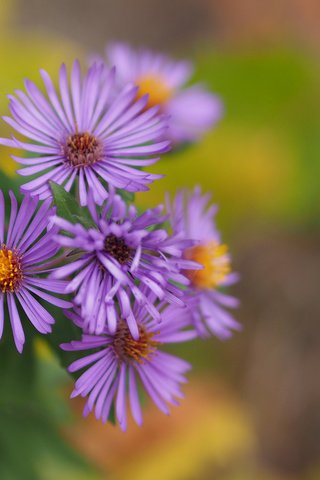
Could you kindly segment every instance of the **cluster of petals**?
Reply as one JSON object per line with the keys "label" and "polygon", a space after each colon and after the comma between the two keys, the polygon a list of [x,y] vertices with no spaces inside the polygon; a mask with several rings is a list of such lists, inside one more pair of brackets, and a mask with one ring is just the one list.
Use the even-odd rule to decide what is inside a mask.
{"label": "cluster of petals", "polygon": [[159,106],[147,109],[148,96],[137,99],[138,88],[127,84],[119,91],[115,88],[116,76],[115,68],[108,70],[101,63],[92,65],[82,77],[79,62],[75,61],[73,65],[69,82],[66,66],[62,64],[59,75],[59,89],[56,89],[48,73],[44,69],[40,71],[45,87],[45,94],[30,80],[25,81],[26,92],[19,90],[9,96],[11,117],[4,117],[5,121],[19,134],[30,141],[22,141],[15,137],[11,139],[0,138],[1,144],[20,149],[30,154],[26,157],[13,156],[14,160],[25,166],[17,172],[23,176],[36,176],[32,180],[22,185],[21,190],[44,199],[51,196],[49,180],[64,186],[68,192],[78,178],[81,205],[86,205],[88,190],[92,191],[96,202],[101,204],[108,195],[108,185],[134,192],[148,189],[147,185],[162,175],[151,174],[140,169],[159,160],[159,154],[169,150],[169,142],[161,140],[167,127],[166,116],[158,114]]}
{"label": "cluster of petals", "polygon": [[6,303],[8,311],[15,344],[17,349],[21,354],[25,340],[25,335],[18,306],[20,305],[25,315],[37,330],[43,334],[51,333],[54,318],[39,302],[35,297],[37,297],[61,308],[69,308],[73,304],[50,294],[52,293],[63,294],[67,282],[47,278],[51,262],[59,249],[53,238],[56,230],[48,228],[48,218],[55,212],[50,206],[50,199],[44,202],[39,206],[38,198],[33,198],[28,195],[24,197],[20,208],[14,194],[10,191],[11,208],[7,230],[5,223],[5,203],[3,194],[0,189],[0,318],[0,338],[2,337],[4,326],[4,308]]}
{"label": "cluster of petals", "polygon": [[184,294],[180,285],[186,285],[190,282],[180,271],[187,269],[200,268],[198,264],[183,258],[183,251],[193,243],[183,238],[178,234],[170,236],[162,225],[166,218],[161,214],[162,206],[150,209],[140,215],[134,205],[128,206],[114,190],[101,208],[97,207],[92,198],[89,198],[88,207],[92,222],[92,227],[85,227],[79,224],[73,224],[62,218],[55,216],[51,219],[61,232],[54,237],[60,246],[69,248],[72,255],[69,263],[55,270],[54,277],[60,279],[72,276],[65,291],[76,293],[75,302],[81,309],[85,327],[88,332],[98,334],[104,330],[106,322],[110,332],[115,332],[119,316],[126,321],[134,338],[139,336],[137,322],[131,305],[133,298],[146,309],[157,321],[161,321],[161,314],[144,293],[145,288],[154,294],[158,299],[184,306],[180,297]]}
{"label": "cluster of petals", "polygon": [[[127,395],[133,418],[138,425],[142,424],[142,415],[138,383],[142,386],[156,406],[165,414],[169,414],[168,403],[178,405],[178,399],[183,397],[179,384],[186,382],[185,374],[192,366],[187,362],[162,350],[162,346],[166,344],[184,342],[194,339],[197,335],[195,330],[188,328],[190,324],[190,315],[181,307],[160,302],[157,308],[163,311],[161,325],[135,301],[133,308],[138,325],[146,340],[143,344],[129,342],[127,347],[125,335],[121,337],[121,343],[119,343],[119,329],[112,334],[106,326],[100,336],[95,335],[83,334],[82,339],[61,345],[63,349],[81,354],[81,358],[74,361],[68,368],[69,372],[76,372],[84,370],[76,382],[71,397],[80,396],[88,398],[84,409],[84,416],[94,410],[96,418],[106,422],[109,418],[111,407],[115,405],[115,416],[122,430],[127,430]],[[67,314],[74,323],[81,326],[83,320],[77,312],[71,312]],[[151,304],[157,301],[155,295],[145,292]],[[133,356],[130,355],[130,345],[134,347]],[[121,355],[122,349],[129,353],[125,356]],[[139,353],[145,354],[139,359]]]}
{"label": "cluster of petals", "polygon": [[120,88],[129,83],[139,86],[141,95],[149,93],[149,105],[160,104],[162,112],[168,115],[169,125],[169,130],[167,134],[174,143],[197,141],[202,135],[212,128],[221,117],[223,113],[222,103],[219,97],[211,93],[201,84],[187,86],[192,74],[193,67],[189,61],[176,61],[166,55],[143,48],[135,49],[125,43],[115,43],[108,46],[106,50],[106,63],[111,66],[116,64],[118,88]]}
{"label": "cluster of petals", "polygon": [[[192,240],[196,246],[203,246],[205,249],[208,244],[221,245],[221,239],[215,223],[215,216],[217,211],[217,207],[214,203],[210,205],[211,193],[202,194],[201,189],[197,186],[194,191],[182,190],[178,192],[171,205],[168,197],[167,205],[169,212],[171,224],[174,232],[184,238]],[[230,286],[237,282],[239,277],[237,273],[230,271],[224,275],[216,288],[209,287],[207,288],[190,284],[186,292],[186,296],[197,299],[198,303],[198,307],[193,306],[192,310],[193,322],[200,336],[205,337],[211,333],[222,339],[229,338],[232,334],[232,330],[239,330],[241,327],[228,310],[238,307],[239,303],[238,299],[225,293],[225,288]],[[229,263],[231,262],[230,254],[226,253],[223,260]],[[190,258],[190,249],[184,252],[185,257]]]}

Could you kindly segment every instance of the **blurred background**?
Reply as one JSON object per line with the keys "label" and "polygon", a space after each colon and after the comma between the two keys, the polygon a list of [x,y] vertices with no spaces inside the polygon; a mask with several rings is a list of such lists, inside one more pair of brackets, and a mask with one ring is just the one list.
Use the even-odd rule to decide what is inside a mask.
{"label": "blurred background", "polygon": [[[318,0],[243,0],[239,2],[228,0],[54,0],[0,0],[0,105],[2,114],[7,108],[6,95],[21,87],[24,76],[39,82],[38,71],[42,66],[55,76],[61,61],[71,62],[75,55],[83,60],[94,51],[102,52],[107,41],[120,40],[165,51],[179,58],[190,57],[196,64],[195,77],[221,96],[225,104],[225,116],[216,129],[198,144],[178,153],[168,155],[152,170],[165,173],[167,177],[153,185],[149,194],[138,195],[138,202],[146,207],[163,201],[164,191],[197,183],[212,191],[219,206],[218,224],[233,253],[235,269],[241,273],[242,281],[231,291],[242,300],[237,316],[245,328],[225,344],[213,339],[204,343],[200,341],[173,349],[194,364],[182,406],[174,409],[169,419],[148,404],[145,413],[145,425],[140,429],[132,423],[125,435],[111,425],[103,426],[91,418],[81,419],[81,402],[67,400],[72,385],[45,343],[39,340],[34,345],[38,356],[36,398],[28,399],[28,377],[21,378],[21,415],[16,415],[13,409],[0,409],[0,480],[108,479],[131,480],[320,480],[320,386],[318,378],[320,359],[320,316],[319,293],[320,252],[320,213],[319,190],[320,166],[320,4]],[[10,391],[15,364],[1,366],[1,391]],[[4,149],[0,149],[0,167],[6,175],[13,176],[15,168]],[[0,135],[8,134],[5,125],[1,122]]]}

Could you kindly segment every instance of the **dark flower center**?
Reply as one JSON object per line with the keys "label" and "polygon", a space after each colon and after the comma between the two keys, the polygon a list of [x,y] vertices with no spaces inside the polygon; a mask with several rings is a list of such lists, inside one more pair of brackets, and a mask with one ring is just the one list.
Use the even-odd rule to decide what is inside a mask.
{"label": "dark flower center", "polygon": [[87,132],[83,133],[77,133],[68,137],[66,144],[64,148],[64,154],[69,163],[73,166],[77,167],[81,167],[91,165],[100,160],[101,160],[103,148],[101,143],[96,137],[92,135]]}
{"label": "dark flower center", "polygon": [[0,289],[2,293],[12,293],[16,291],[19,287],[21,281],[23,277],[21,265],[21,258],[16,250],[10,250],[3,244],[0,249]]}
{"label": "dark flower center", "polygon": [[139,339],[137,340],[133,339],[126,322],[120,321],[116,332],[114,336],[113,347],[115,354],[119,361],[123,361],[129,363],[136,360],[139,363],[144,363],[144,361],[149,359],[152,354],[154,354],[160,342],[152,340],[154,333],[146,331],[144,327],[140,325],[139,328]]}
{"label": "dark flower center", "polygon": [[122,265],[128,262],[131,256],[132,250],[128,247],[123,238],[119,238],[112,234],[110,234],[105,238],[104,245],[105,252],[106,252],[118,261]]}

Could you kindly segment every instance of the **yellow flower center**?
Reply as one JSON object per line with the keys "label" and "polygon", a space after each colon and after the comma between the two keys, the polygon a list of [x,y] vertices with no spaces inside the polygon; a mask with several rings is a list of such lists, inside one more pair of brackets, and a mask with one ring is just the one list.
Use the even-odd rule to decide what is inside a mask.
{"label": "yellow flower center", "polygon": [[0,289],[2,293],[15,292],[18,288],[21,280],[23,276],[21,266],[21,258],[15,250],[10,250],[3,244],[0,250]]}
{"label": "yellow flower center", "polygon": [[173,95],[173,91],[172,87],[168,85],[167,81],[163,77],[153,74],[147,74],[137,78],[136,82],[135,82],[139,89],[137,96],[139,98],[146,94],[149,94],[149,99],[146,108],[150,108],[156,105],[162,105],[166,103],[171,97]]}
{"label": "yellow flower center", "polygon": [[144,361],[149,359],[152,354],[156,351],[159,342],[152,340],[154,333],[150,332],[147,332],[143,326],[139,326],[139,339],[135,340],[132,336],[126,322],[121,321],[114,336],[113,345],[114,351],[119,360],[127,362],[137,361],[139,363],[144,363]]}
{"label": "yellow flower center", "polygon": [[197,262],[205,267],[200,270],[189,270],[185,271],[186,276],[189,278],[193,286],[200,288],[215,288],[222,284],[226,277],[231,272],[230,260],[227,246],[223,244],[219,244],[215,241],[212,241],[206,244],[194,246],[186,250],[184,255],[186,259]]}

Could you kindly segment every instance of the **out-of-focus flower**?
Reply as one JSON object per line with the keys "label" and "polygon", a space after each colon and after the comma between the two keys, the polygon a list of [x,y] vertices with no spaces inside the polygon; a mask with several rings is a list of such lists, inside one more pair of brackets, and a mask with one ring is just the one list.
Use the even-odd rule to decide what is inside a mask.
{"label": "out-of-focus flower", "polygon": [[22,191],[39,196],[40,200],[48,197],[52,194],[48,182],[50,180],[62,185],[68,192],[78,176],[80,201],[81,205],[87,205],[87,191],[91,188],[96,202],[101,204],[108,194],[105,183],[130,191],[148,190],[147,185],[162,176],[148,173],[136,168],[147,166],[159,160],[155,156],[168,150],[168,142],[159,140],[164,136],[167,124],[165,117],[157,114],[159,107],[147,108],[147,95],[137,99],[138,87],[126,86],[115,94],[115,72],[113,68],[109,73],[103,65],[92,65],[82,79],[78,61],[73,64],[69,85],[66,66],[62,65],[59,76],[59,95],[48,73],[41,69],[41,74],[46,90],[46,96],[29,80],[25,80],[26,93],[20,90],[16,90],[16,96],[9,96],[10,102],[9,106],[12,117],[4,117],[5,121],[32,143],[23,142],[17,139],[0,139],[1,144],[22,149],[32,154],[31,158],[12,157],[20,164],[27,166],[17,172],[24,176],[36,175],[36,178],[21,187]]}
{"label": "out-of-focus flower", "polygon": [[110,195],[101,210],[97,208],[90,195],[88,205],[94,227],[88,229],[79,224],[74,225],[62,218],[54,217],[53,221],[65,234],[56,235],[56,240],[61,246],[68,247],[78,253],[75,261],[59,268],[54,272],[55,278],[63,278],[75,273],[67,288],[66,292],[77,292],[75,303],[81,307],[82,315],[85,319],[84,327],[90,333],[101,334],[107,321],[109,332],[113,333],[117,330],[118,308],[122,319],[126,321],[134,338],[139,338],[138,325],[131,306],[132,297],[143,306],[159,321],[160,313],[143,293],[143,286],[154,293],[159,299],[175,303],[184,304],[179,298],[184,293],[176,284],[189,284],[188,279],[180,273],[182,269],[188,271],[199,266],[194,262],[182,258],[182,252],[193,243],[176,235],[170,236],[161,226],[165,218],[161,214],[162,207],[148,210],[140,215],[134,205],[127,206],[120,196],[110,191]]}
{"label": "out-of-focus flower", "polygon": [[212,94],[201,85],[185,86],[192,74],[192,65],[185,61],[175,61],[165,55],[144,49],[136,50],[123,43],[115,43],[106,48],[106,63],[111,66],[115,65],[117,72],[117,81],[120,88],[130,83],[139,87],[137,99],[149,93],[148,107],[160,105],[161,111],[169,115],[169,136],[175,143],[196,141],[222,117],[222,102],[217,96]]}
{"label": "out-of-focus flower", "polygon": [[200,188],[196,187],[193,192],[181,190],[176,196],[172,206],[167,201],[173,231],[187,239],[191,239],[197,243],[184,251],[184,258],[201,264],[204,268],[200,270],[190,270],[184,272],[191,282],[186,295],[198,299],[198,308],[193,308],[192,311],[194,324],[199,334],[204,337],[210,332],[222,339],[228,338],[233,330],[240,330],[240,325],[225,308],[236,308],[239,303],[237,299],[228,295],[220,290],[236,282],[239,275],[231,271],[231,259],[226,245],[221,243],[220,235],[213,220],[217,210],[217,205],[208,206],[211,197],[210,193],[203,195]]}
{"label": "out-of-focus flower", "polygon": [[3,194],[0,189],[0,338],[2,337],[4,325],[4,307],[6,302],[16,348],[21,354],[25,340],[25,337],[17,305],[17,300],[28,319],[39,332],[45,334],[51,332],[51,326],[54,322],[54,319],[33,296],[35,295],[52,304],[64,308],[70,308],[72,304],[64,300],[55,297],[48,293],[63,293],[66,287],[66,282],[42,277],[50,267],[50,263],[57,252],[59,248],[52,238],[55,233],[53,229],[46,230],[48,226],[48,217],[53,214],[54,210],[50,208],[50,200],[46,201],[38,208],[38,199],[25,196],[19,209],[15,196],[10,191],[11,205],[11,211],[9,224],[7,232],[5,226],[5,206]]}
{"label": "out-of-focus flower", "polygon": [[[186,309],[160,302],[156,308],[162,311],[162,320],[160,324],[141,307],[136,301],[133,308],[139,331],[139,339],[133,339],[126,322],[122,320],[118,320],[116,331],[111,333],[106,327],[100,336],[83,334],[82,340],[60,345],[62,349],[73,352],[78,351],[93,350],[93,353],[87,354],[74,362],[68,367],[69,372],[75,372],[82,369],[86,369],[76,382],[72,397],[80,395],[88,398],[84,411],[85,416],[94,409],[96,418],[106,422],[109,417],[111,407],[114,403],[116,417],[122,430],[126,430],[127,424],[127,393],[129,398],[130,408],[134,419],[138,425],[142,425],[142,415],[137,382],[139,382],[158,408],[166,414],[169,414],[167,403],[178,405],[177,398],[183,398],[179,384],[186,381],[184,374],[191,368],[190,364],[159,349],[165,344],[189,341],[197,335],[194,330],[184,328],[190,326],[190,318]],[[78,313],[68,312],[68,317],[81,327],[82,321]],[[145,292],[148,296],[149,303],[154,303],[156,299],[155,295]]]}

